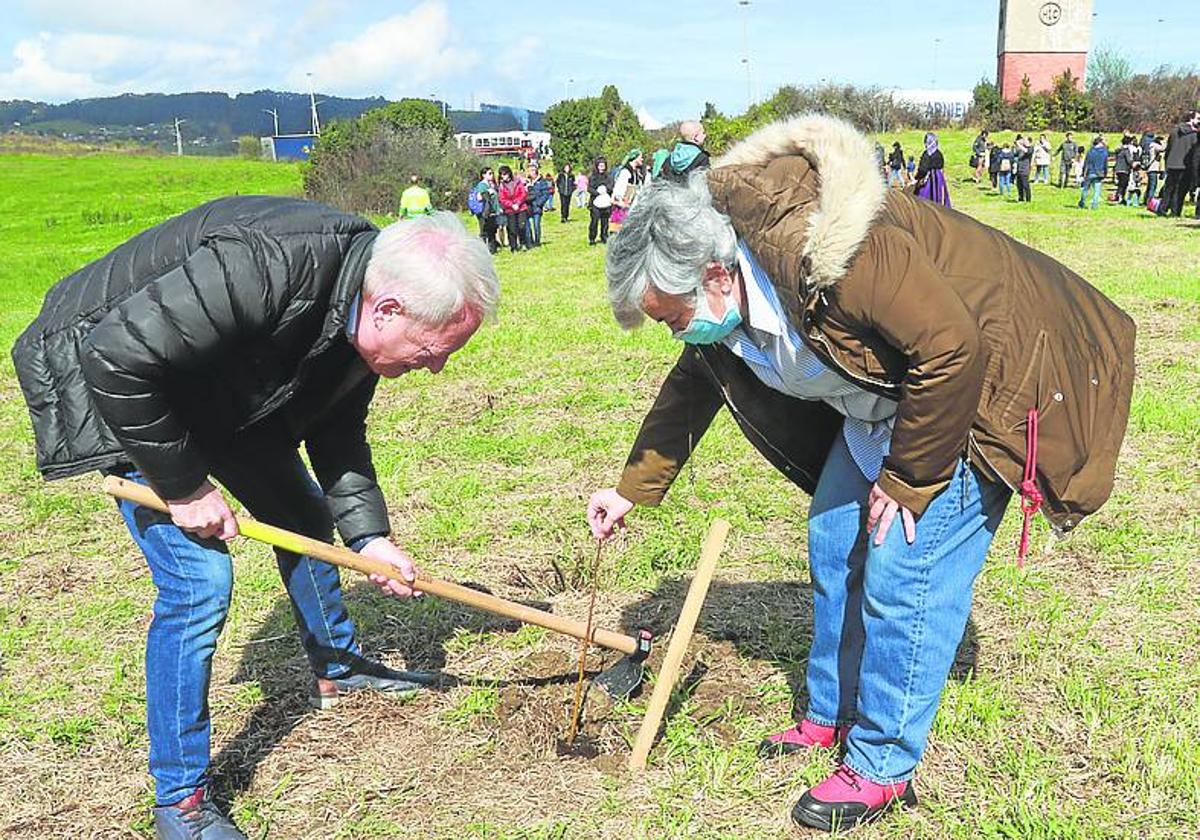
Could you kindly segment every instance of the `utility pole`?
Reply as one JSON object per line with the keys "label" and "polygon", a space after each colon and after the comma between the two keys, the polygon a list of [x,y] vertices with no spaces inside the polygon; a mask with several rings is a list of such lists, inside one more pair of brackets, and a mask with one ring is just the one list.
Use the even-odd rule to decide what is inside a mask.
{"label": "utility pole", "polygon": [[177,156],[183,156],[182,139],[180,128],[182,124],[186,123],[186,120],[180,120],[177,116],[174,120],[174,126]]}
{"label": "utility pole", "polygon": [[279,136],[279,126],[277,109],[262,109],[264,113],[271,115],[273,118],[274,131],[273,136]]}
{"label": "utility pole", "polygon": [[743,10],[743,53],[742,62],[745,67],[747,84],[747,111],[752,105],[754,100],[753,93],[752,76],[748,37],[748,23],[750,0],[738,0],[738,4]]}
{"label": "utility pole", "polygon": [[933,57],[933,72],[931,86],[933,89],[937,89],[938,61],[938,52],[941,41],[941,38],[934,38]]}
{"label": "utility pole", "polygon": [[320,126],[317,108],[318,103],[315,99],[315,93],[312,78],[312,72],[305,73],[309,82],[311,121],[311,130],[313,135],[320,136]]}
{"label": "utility pole", "polygon": [[575,80],[573,78],[569,78],[564,81],[564,99],[570,99],[570,95],[571,87]]}

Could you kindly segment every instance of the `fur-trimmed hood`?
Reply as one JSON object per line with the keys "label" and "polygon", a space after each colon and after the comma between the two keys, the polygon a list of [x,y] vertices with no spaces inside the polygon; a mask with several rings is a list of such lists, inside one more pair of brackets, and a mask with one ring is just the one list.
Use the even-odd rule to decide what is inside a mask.
{"label": "fur-trimmed hood", "polygon": [[806,114],[767,125],[751,134],[713,162],[713,175],[720,179],[719,170],[731,167],[765,167],[778,158],[801,155],[815,171],[819,179],[814,208],[807,214],[806,229],[802,251],[805,279],[815,290],[835,285],[846,272],[885,200],[886,189],[875,159],[874,143],[847,122],[837,118],[818,114]]}

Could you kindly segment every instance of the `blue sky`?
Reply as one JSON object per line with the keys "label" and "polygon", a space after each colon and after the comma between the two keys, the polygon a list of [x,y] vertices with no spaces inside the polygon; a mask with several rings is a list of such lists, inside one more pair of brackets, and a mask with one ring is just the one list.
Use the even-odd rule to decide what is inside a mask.
{"label": "blue sky", "polygon": [[[326,0],[111,0],[7,0],[0,40],[0,99],[22,98],[55,101],[128,92],[205,90],[306,89],[310,71],[318,91],[340,95],[439,96],[458,109],[484,100],[543,108],[566,95],[596,94],[605,83],[617,83],[624,97],[663,122],[698,114],[706,99],[733,113],[745,108],[748,92],[743,55],[743,25],[749,37],[753,93],[765,97],[781,84],[834,80],[894,87],[970,88],[980,77],[994,75],[998,0],[928,0],[920,3],[753,1],[744,9],[734,0],[693,0],[669,3],[595,2],[506,3],[489,0],[423,0],[419,2],[330,2]],[[1093,44],[1118,47],[1139,69],[1161,64],[1196,65],[1200,2],[1175,0],[1149,4],[1096,0]],[[662,9],[639,19],[637,10]]]}

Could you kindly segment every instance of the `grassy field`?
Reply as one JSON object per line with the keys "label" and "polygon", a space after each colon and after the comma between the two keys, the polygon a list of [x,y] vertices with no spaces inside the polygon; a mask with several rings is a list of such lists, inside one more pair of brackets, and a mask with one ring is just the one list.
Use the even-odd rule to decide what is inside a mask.
{"label": "grassy field", "polygon": [[[216,791],[253,838],[763,838],[788,836],[790,803],[832,766],[829,754],[761,764],[753,747],[801,708],[811,605],[805,561],[805,497],[769,469],[722,414],[662,509],[634,513],[631,530],[604,553],[598,610],[601,625],[670,629],[708,520],[724,514],[735,526],[686,663],[693,678],[679,691],[647,776],[631,780],[622,765],[645,701],[614,705],[590,690],[583,729],[600,753],[593,759],[556,756],[570,707],[575,648],[568,640],[432,600],[406,604],[383,599],[361,580],[345,579],[364,645],[394,665],[445,668],[464,684],[401,702],[361,697],[319,714],[305,706],[306,670],[272,558],[263,546],[237,545],[234,607],[218,648],[212,694]],[[1200,830],[1200,578],[1195,569],[1200,500],[1200,229],[1123,207],[1076,211],[1077,192],[1035,187],[1033,205],[1010,203],[965,182],[969,135],[945,137],[955,205],[1067,263],[1126,308],[1139,323],[1139,380],[1114,498],[1066,541],[1052,542],[1042,522],[1026,569],[1014,566],[1018,512],[1011,508],[977,588],[975,611],[916,783],[923,806],[858,834],[866,838],[1196,838]],[[496,258],[504,285],[500,324],[485,328],[439,377],[420,372],[381,386],[371,419],[372,438],[397,537],[429,572],[584,616],[592,544],[582,516],[588,492],[614,482],[632,436],[678,349],[662,330],[621,333],[604,305],[601,248],[587,248],[584,219],[564,225],[547,215],[544,249]],[[46,485],[35,471],[27,417],[7,353],[0,360],[0,804],[0,837],[149,837],[152,790],[145,768],[143,641],[154,591],[143,562],[94,476]],[[0,343],[7,349],[52,282],[148,225],[211,197],[238,192],[299,192],[296,168],[234,161],[102,156],[69,158],[0,156]]]}

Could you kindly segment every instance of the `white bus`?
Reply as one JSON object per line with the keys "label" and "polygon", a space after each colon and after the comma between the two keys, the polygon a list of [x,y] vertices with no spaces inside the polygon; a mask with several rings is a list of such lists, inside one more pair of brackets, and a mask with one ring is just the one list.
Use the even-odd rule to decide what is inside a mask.
{"label": "white bus", "polygon": [[455,134],[458,147],[472,151],[480,155],[524,155],[529,148],[537,151],[539,157],[544,156],[549,148],[551,136],[549,132],[539,131],[513,131],[471,133],[467,132]]}

